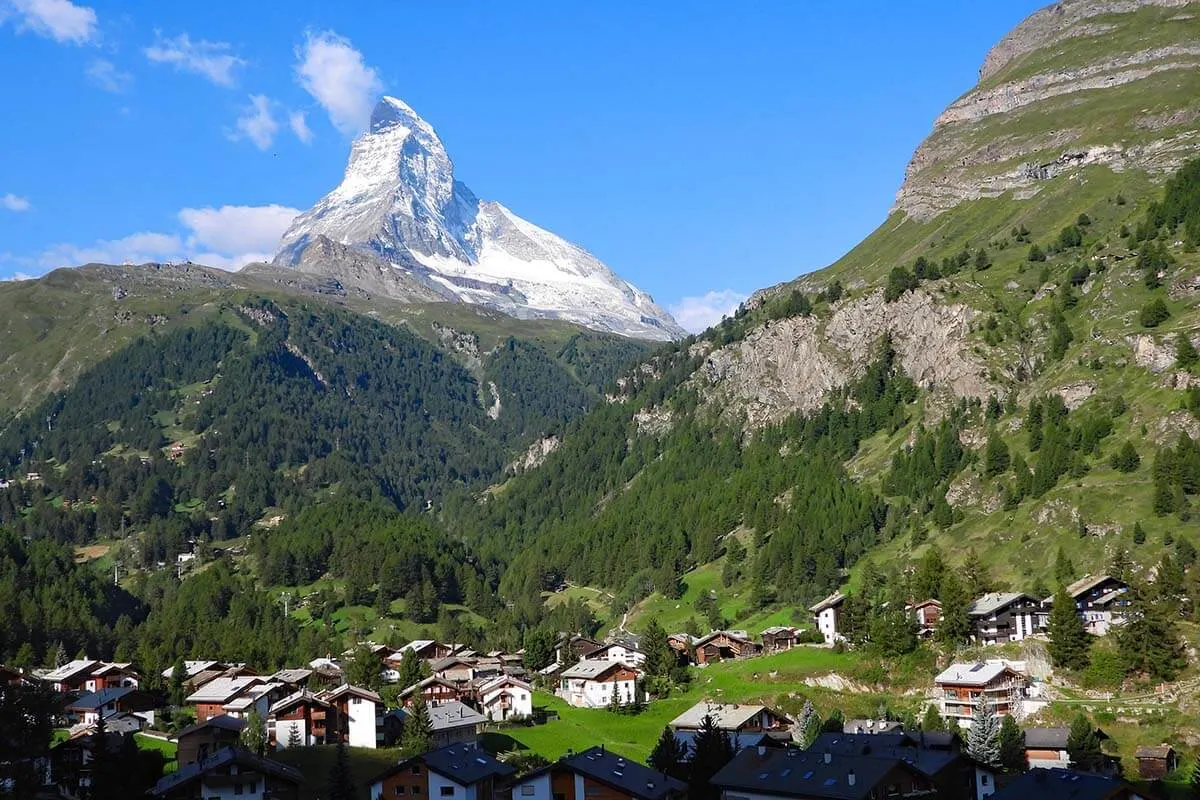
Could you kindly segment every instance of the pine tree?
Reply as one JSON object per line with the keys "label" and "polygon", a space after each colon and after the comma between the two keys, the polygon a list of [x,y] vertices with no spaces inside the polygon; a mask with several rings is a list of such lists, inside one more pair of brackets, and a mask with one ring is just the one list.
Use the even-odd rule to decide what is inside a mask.
{"label": "pine tree", "polygon": [[259,756],[264,756],[268,745],[268,740],[265,721],[256,708],[250,712],[246,720],[246,725],[240,733],[240,742],[242,746]]}
{"label": "pine tree", "polygon": [[1131,473],[1136,471],[1140,465],[1140,457],[1136,449],[1132,443],[1128,440],[1123,443],[1120,449],[1111,456],[1109,462],[1111,467],[1116,470],[1123,473]]}
{"label": "pine tree", "polygon": [[1181,333],[1177,335],[1176,350],[1176,361],[1178,365],[1185,368],[1189,368],[1195,365],[1200,360],[1200,356],[1186,333]]}
{"label": "pine tree", "polygon": [[733,758],[735,751],[728,732],[718,728],[710,715],[706,715],[702,720],[694,740],[691,766],[689,798],[693,800],[714,800],[720,796],[719,788],[711,785],[711,778]]}
{"label": "pine tree", "polygon": [[1190,789],[1193,797],[1200,798],[1200,751],[1196,755],[1190,777]]}
{"label": "pine tree", "polygon": [[843,712],[839,709],[834,709],[821,725],[821,732],[844,733],[845,720]]}
{"label": "pine tree", "polygon": [[999,732],[1000,726],[991,704],[986,697],[980,697],[972,717],[972,724],[968,732],[966,753],[977,762],[994,767],[1000,766]]}
{"label": "pine tree", "polygon": [[330,772],[328,780],[328,791],[325,797],[329,800],[355,800],[355,786],[350,768],[348,753],[344,742],[339,741],[337,745],[335,760]]}
{"label": "pine tree", "polygon": [[971,626],[968,611],[971,603],[971,599],[962,583],[956,576],[953,570],[947,570],[941,584],[942,605],[940,618],[935,631],[938,640],[948,645],[957,646],[965,643],[970,634]]}
{"label": "pine tree", "polygon": [[433,745],[432,725],[424,699],[418,694],[414,699],[411,706],[407,710],[401,737],[401,747],[408,756],[420,755],[432,749]]}
{"label": "pine tree", "polygon": [[1014,773],[1023,772],[1027,769],[1027,761],[1025,751],[1025,735],[1011,715],[1007,715],[1002,718],[998,736],[1000,767],[1006,771]]}
{"label": "pine tree", "polygon": [[1177,624],[1178,615],[1158,601],[1154,590],[1144,586],[1136,586],[1129,592],[1130,602],[1126,610],[1126,622],[1116,630],[1118,649],[1126,665],[1127,670],[1132,673],[1145,673],[1156,679],[1172,681],[1187,664],[1184,648],[1179,636]]}
{"label": "pine tree", "polygon": [[686,781],[687,777],[687,764],[688,746],[677,739],[669,726],[663,729],[656,744],[647,761],[653,768],[674,778]]}
{"label": "pine tree", "polygon": [[676,663],[675,651],[669,645],[666,632],[659,623],[656,617],[652,617],[647,623],[640,641],[640,648],[646,655],[644,670],[647,675],[652,678],[664,678],[669,677]]}
{"label": "pine tree", "polygon": [[1060,586],[1054,597],[1052,609],[1049,618],[1049,642],[1048,649],[1054,667],[1080,670],[1087,666],[1089,659],[1090,639],[1078,614],[1075,602],[1064,586]]}
{"label": "pine tree", "polygon": [[945,564],[940,551],[937,547],[931,545],[928,550],[920,559],[913,577],[912,588],[913,597],[919,600],[939,599],[941,581],[946,570]]}
{"label": "pine tree", "polygon": [[171,673],[169,695],[169,700],[171,704],[177,707],[183,705],[186,696],[185,685],[186,668],[183,659],[179,658],[174,665]]}
{"label": "pine tree", "polygon": [[349,662],[346,666],[346,681],[352,685],[373,690],[378,689],[382,682],[382,672],[380,659],[373,653],[367,644],[359,644],[354,650]]}
{"label": "pine tree", "polygon": [[1054,566],[1054,576],[1056,581],[1061,584],[1067,584],[1074,580],[1075,572],[1075,568],[1073,564],[1066,554],[1061,544],[1057,551]]}
{"label": "pine tree", "polygon": [[[1109,574],[1113,577],[1128,583],[1128,578],[1130,574],[1131,564],[1128,552],[1124,547],[1118,547],[1114,552],[1109,567]],[[1135,529],[1140,526],[1135,523]]]}
{"label": "pine tree", "polygon": [[292,724],[289,728],[288,736],[286,742],[286,747],[290,749],[301,747],[304,743],[301,735],[299,725]]}
{"label": "pine tree", "polygon": [[524,661],[526,668],[532,671],[538,671],[550,665],[554,660],[554,650],[555,638],[553,633],[545,628],[535,628],[526,632],[523,641],[524,653]]}
{"label": "pine tree", "polygon": [[946,724],[936,705],[932,704],[927,706],[920,725],[922,731],[929,732],[937,732],[946,730]]}
{"label": "pine tree", "polygon": [[1010,465],[1010,454],[1008,446],[993,428],[989,433],[985,451],[985,468],[984,477],[989,479],[1005,473]]}
{"label": "pine tree", "polygon": [[968,598],[974,599],[993,590],[993,580],[987,566],[973,548],[969,548],[966,555],[961,572],[965,590]]}
{"label": "pine tree", "polygon": [[49,655],[49,660],[52,666],[56,668],[63,666],[69,662],[67,654],[62,642],[57,640]]}
{"label": "pine tree", "polygon": [[1140,524],[1140,522],[1135,522],[1132,534],[1132,538],[1135,545],[1141,545],[1145,543],[1146,539],[1146,535],[1144,530]]}
{"label": "pine tree", "polygon": [[419,682],[426,676],[425,671],[427,665],[410,649],[404,651],[398,670],[397,684],[401,687],[407,688]]}
{"label": "pine tree", "polygon": [[1080,713],[1075,718],[1070,727],[1067,743],[1067,749],[1071,768],[1087,771],[1096,771],[1104,764],[1099,739],[1091,722],[1084,714]]}

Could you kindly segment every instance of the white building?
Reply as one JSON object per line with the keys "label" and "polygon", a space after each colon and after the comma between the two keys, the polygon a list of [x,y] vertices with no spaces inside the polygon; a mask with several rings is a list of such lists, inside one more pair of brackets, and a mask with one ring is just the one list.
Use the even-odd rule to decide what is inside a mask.
{"label": "white building", "polygon": [[810,608],[815,620],[818,629],[827,644],[833,644],[844,639],[841,633],[840,619],[842,606],[847,597],[839,590]]}
{"label": "white building", "polygon": [[381,697],[373,691],[347,684],[318,695],[338,709],[338,720],[345,743],[350,746],[373,749],[383,746],[384,738],[383,722],[385,705]]}
{"label": "white building", "polygon": [[482,713],[491,721],[528,717],[533,714],[532,688],[529,684],[512,676],[501,675],[481,685],[478,690],[479,701]]}
{"label": "white building", "polygon": [[588,654],[587,659],[592,660],[603,660],[620,662],[635,667],[643,667],[647,655],[630,644],[621,642],[612,642],[604,645],[598,650]]}
{"label": "white building", "polygon": [[557,694],[572,706],[587,708],[604,708],[615,702],[621,705],[635,702],[640,671],[623,663],[604,660],[584,660],[560,672],[560,684]]}

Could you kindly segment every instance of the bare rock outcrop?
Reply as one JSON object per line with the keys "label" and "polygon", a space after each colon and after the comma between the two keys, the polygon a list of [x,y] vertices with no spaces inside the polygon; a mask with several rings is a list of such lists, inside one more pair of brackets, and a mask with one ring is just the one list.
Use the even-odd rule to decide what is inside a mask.
{"label": "bare rock outcrop", "polygon": [[987,397],[991,388],[985,367],[965,343],[975,311],[964,305],[940,303],[930,292],[915,289],[892,303],[884,303],[882,290],[838,304],[828,322],[812,317],[795,317],[769,322],[749,334],[745,339],[710,353],[693,380],[699,385],[709,405],[729,415],[744,415],[748,427],[754,428],[780,421],[795,412],[811,411],[821,405],[831,392],[860,376],[877,353],[877,344],[889,334],[901,368],[916,382],[939,393],[960,397]]}
{"label": "bare rock outcrop", "polygon": [[536,440],[529,446],[524,454],[508,465],[508,471],[516,473],[520,473],[539,467],[549,455],[556,451],[561,445],[561,438],[556,435],[549,435]]}

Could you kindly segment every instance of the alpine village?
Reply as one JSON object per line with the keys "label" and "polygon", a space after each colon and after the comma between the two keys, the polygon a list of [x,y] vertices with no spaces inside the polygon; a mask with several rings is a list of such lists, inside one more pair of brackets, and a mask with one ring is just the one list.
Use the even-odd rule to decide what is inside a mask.
{"label": "alpine village", "polygon": [[869,798],[1160,800],[1200,796],[1200,434],[1200,3],[1193,0],[1066,0],[1035,12],[986,53],[976,87],[947,106],[909,162],[890,216],[833,265],[757,292],[715,326],[689,336],[669,314],[586,252],[461,185],[435,128],[399,98],[383,97],[354,143],[344,183],[292,222],[273,256],[233,272],[187,261],[80,265],[0,284],[0,797],[328,800],[865,800]]}

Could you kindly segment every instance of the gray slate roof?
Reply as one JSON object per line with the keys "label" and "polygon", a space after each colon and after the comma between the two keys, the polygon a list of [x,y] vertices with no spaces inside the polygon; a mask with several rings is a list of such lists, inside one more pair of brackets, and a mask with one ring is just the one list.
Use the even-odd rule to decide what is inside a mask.
{"label": "gray slate roof", "polygon": [[1107,800],[1119,789],[1129,785],[1120,780],[1097,775],[1056,768],[1051,769],[1035,768],[1016,778],[1004,788],[993,795],[993,800]]}
{"label": "gray slate roof", "polygon": [[596,747],[573,756],[563,758],[559,761],[575,772],[615,788],[623,793],[640,800],[656,800],[685,792],[687,788],[683,783],[636,761],[628,760],[601,747]]}
{"label": "gray slate roof", "polygon": [[257,756],[248,750],[241,748],[228,747],[222,749],[198,763],[187,765],[160,779],[151,792],[155,796],[164,796],[182,786],[199,779],[207,772],[235,763],[241,768],[273,776],[299,785],[304,782],[303,776],[298,770],[275,761]]}

